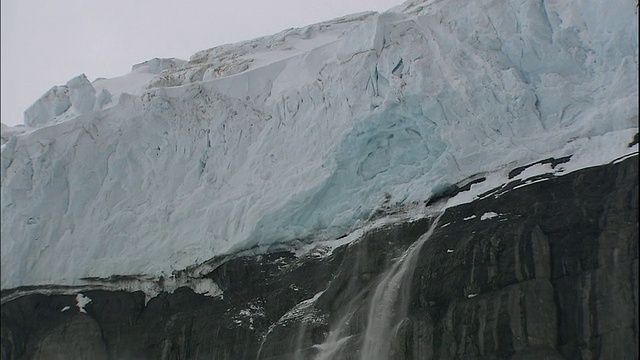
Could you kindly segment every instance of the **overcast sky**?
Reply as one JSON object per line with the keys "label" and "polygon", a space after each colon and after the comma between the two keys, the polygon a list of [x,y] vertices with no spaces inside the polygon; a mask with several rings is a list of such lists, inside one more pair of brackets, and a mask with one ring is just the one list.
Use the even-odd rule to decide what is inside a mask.
{"label": "overcast sky", "polygon": [[236,42],[274,33],[292,27],[298,27],[352,13],[370,10],[382,11],[404,2],[400,0],[229,0],[184,0],[180,1],[156,0],[114,0],[102,1],[80,0],[1,0],[1,121],[8,125],[22,124],[22,112],[52,86],[63,84],[73,77],[85,73],[91,81],[99,77],[113,77],[128,74],[132,65],[156,57],[174,57],[187,60],[195,52],[222,44]]}

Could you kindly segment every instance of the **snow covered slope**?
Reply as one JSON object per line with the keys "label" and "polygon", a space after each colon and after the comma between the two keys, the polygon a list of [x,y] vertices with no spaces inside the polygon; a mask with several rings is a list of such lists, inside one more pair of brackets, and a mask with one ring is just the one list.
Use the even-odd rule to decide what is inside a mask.
{"label": "snow covered slope", "polygon": [[[81,284],[81,277],[105,277],[115,274],[161,275],[202,262],[215,256],[252,248],[267,252],[270,246],[304,240],[334,239],[362,227],[379,208],[422,209],[423,201],[473,174],[493,172],[554,156],[581,154],[584,166],[624,155],[625,146],[638,129],[638,31],[636,3],[632,0],[604,1],[447,0],[443,1],[410,1],[385,13],[362,13],[237,44],[197,52],[188,62],[155,60],[136,68],[123,78],[88,81],[81,76],[49,92],[25,113],[25,123],[36,128],[11,137],[2,147],[2,289],[39,284]],[[607,152],[587,151],[591,140]]]}

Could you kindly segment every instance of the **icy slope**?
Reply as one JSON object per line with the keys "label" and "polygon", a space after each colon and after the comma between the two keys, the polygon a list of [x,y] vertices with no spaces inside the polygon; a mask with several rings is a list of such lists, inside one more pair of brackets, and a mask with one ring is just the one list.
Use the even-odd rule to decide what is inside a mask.
{"label": "icy slope", "polygon": [[12,137],[2,148],[2,288],[39,284],[79,284],[81,277],[104,277],[114,274],[164,275],[219,255],[255,247],[266,251],[271,244],[335,238],[359,228],[381,206],[417,207],[448,185],[475,174],[536,161],[570,148],[578,139],[626,139],[638,129],[638,31],[635,1],[627,0],[613,4],[603,1],[448,1],[408,2],[385,13],[363,13],[270,36],[199,52],[184,64],[178,62],[160,72],[150,64],[127,75],[130,81],[100,80],[86,87],[85,102],[108,90],[93,106],[60,118],[59,104],[57,93],[29,123],[40,128]]}

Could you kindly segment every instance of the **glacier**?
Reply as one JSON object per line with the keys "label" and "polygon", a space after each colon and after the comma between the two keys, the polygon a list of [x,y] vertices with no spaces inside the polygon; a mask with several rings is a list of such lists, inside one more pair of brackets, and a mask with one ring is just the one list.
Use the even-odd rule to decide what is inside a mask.
{"label": "glacier", "polygon": [[[575,156],[564,170],[610,162],[638,148],[626,146],[638,131],[638,23],[636,3],[626,0],[613,5],[602,1],[439,0],[409,1],[386,12],[356,14],[235,44],[225,45],[198,52],[187,61],[157,58],[138,65],[121,78],[88,80],[84,74],[50,90],[25,112],[25,127],[3,128],[1,183],[2,289],[44,284],[83,285],[86,278],[104,278],[114,275],[165,276],[220,256],[246,251],[265,252],[284,246],[333,240],[358,231],[382,210],[413,215],[428,211],[423,204],[451,185],[481,175],[491,180],[473,186],[477,192],[500,183],[501,170],[555,156]],[[463,201],[466,195],[451,200],[446,206]]]}

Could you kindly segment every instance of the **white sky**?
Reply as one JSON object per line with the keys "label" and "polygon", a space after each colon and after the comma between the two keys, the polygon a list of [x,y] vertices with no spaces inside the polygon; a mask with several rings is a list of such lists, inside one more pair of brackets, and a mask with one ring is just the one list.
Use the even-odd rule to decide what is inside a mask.
{"label": "white sky", "polygon": [[62,84],[84,72],[91,81],[99,77],[110,78],[128,73],[133,65],[155,57],[174,57],[187,60],[195,52],[222,44],[232,43],[278,32],[287,28],[303,26],[352,13],[370,10],[382,11],[399,4],[404,0],[224,0],[119,0],[99,1],[77,0],[1,0],[1,121],[9,125],[22,124],[22,112],[52,86]]}

